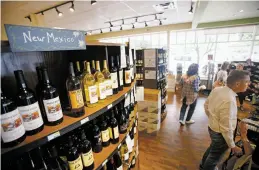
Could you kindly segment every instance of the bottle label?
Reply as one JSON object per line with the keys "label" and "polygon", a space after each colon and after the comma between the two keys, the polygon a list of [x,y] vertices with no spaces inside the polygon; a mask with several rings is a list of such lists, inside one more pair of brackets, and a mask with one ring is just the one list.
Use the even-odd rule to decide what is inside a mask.
{"label": "bottle label", "polygon": [[22,117],[20,115],[18,111],[18,109],[16,109],[12,111],[1,115],[1,135],[4,143],[13,141],[19,138],[25,134],[25,129],[23,125]]}
{"label": "bottle label", "polygon": [[77,90],[69,91],[69,96],[72,109],[76,109],[80,108],[84,106],[84,103],[82,94],[82,90],[80,89]]}
{"label": "bottle label", "polygon": [[91,104],[98,102],[98,101],[97,86],[95,85],[91,86],[89,86],[88,89],[88,94],[85,94],[89,97],[86,97]]}
{"label": "bottle label", "polygon": [[131,83],[131,71],[129,70],[125,70],[125,83],[127,84]]}
{"label": "bottle label", "polygon": [[110,127],[108,128],[109,132],[110,139],[114,139],[113,136],[112,132],[112,128]]}
{"label": "bottle label", "polygon": [[102,140],[104,142],[110,141],[108,140],[110,139],[109,130],[107,129],[101,132]]}
{"label": "bottle label", "polygon": [[69,167],[70,170],[83,170],[83,167],[81,157],[78,157],[76,160],[72,161],[68,161]]}
{"label": "bottle label", "polygon": [[104,82],[100,83],[99,83],[98,87],[99,86],[98,90],[99,88],[99,95],[100,99],[105,99],[106,97],[106,83]]}
{"label": "bottle label", "polygon": [[123,84],[123,70],[120,70],[119,72],[119,76],[120,86],[124,85]]}
{"label": "bottle label", "polygon": [[115,73],[111,73],[112,87],[113,89],[118,88],[118,83],[117,72]]}
{"label": "bottle label", "polygon": [[40,109],[38,103],[39,102],[34,102],[36,103],[26,106],[17,107],[22,117],[25,130],[33,130],[43,125],[43,122]]}
{"label": "bottle label", "polygon": [[129,158],[129,152],[128,152],[124,154],[124,160],[128,160]]}
{"label": "bottle label", "polygon": [[116,169],[118,170],[123,170],[122,164],[121,166]]}
{"label": "bottle label", "polygon": [[90,149],[90,151],[86,153],[83,153],[81,154],[83,162],[84,167],[88,167],[94,163],[94,159],[92,151],[92,149]]}
{"label": "bottle label", "polygon": [[109,96],[113,95],[112,86],[112,81],[111,80],[107,80],[105,81],[106,85],[106,95]]}
{"label": "bottle label", "polygon": [[58,120],[62,118],[63,116],[61,105],[59,97],[56,97],[56,98],[45,100],[43,100],[43,102],[47,116],[47,118],[49,122],[53,122]]}
{"label": "bottle label", "polygon": [[132,76],[134,76],[133,71],[134,71],[132,66],[130,70],[131,72],[131,79],[135,78]]}
{"label": "bottle label", "polygon": [[102,141],[101,136],[101,134],[97,134],[99,135],[95,135],[94,138],[94,144],[97,145],[101,145]]}
{"label": "bottle label", "polygon": [[63,161],[67,163],[67,157],[65,156],[60,156],[60,157]]}
{"label": "bottle label", "polygon": [[124,107],[125,105],[125,107],[129,106],[130,102],[130,96],[128,94],[125,99]]}
{"label": "bottle label", "polygon": [[114,128],[113,129],[114,139],[117,139],[119,137],[119,133],[118,126]]}

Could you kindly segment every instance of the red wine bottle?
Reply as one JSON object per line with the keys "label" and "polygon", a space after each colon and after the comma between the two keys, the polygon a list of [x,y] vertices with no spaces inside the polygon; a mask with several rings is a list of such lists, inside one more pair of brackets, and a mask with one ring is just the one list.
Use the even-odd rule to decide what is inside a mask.
{"label": "red wine bottle", "polygon": [[27,136],[28,135],[33,135],[43,130],[44,126],[42,117],[38,102],[35,95],[32,90],[27,87],[22,70],[16,70],[14,72],[18,88],[17,101],[18,109],[23,119],[23,121]]}
{"label": "red wine bottle", "polygon": [[113,94],[117,94],[118,92],[118,77],[117,68],[115,64],[115,57],[111,56],[111,69],[110,69],[112,84]]}
{"label": "red wine bottle", "polygon": [[109,126],[110,125],[109,129],[110,133],[111,140],[110,138],[111,143],[112,143],[114,144],[119,142],[119,134],[118,123],[115,117],[114,116],[114,110],[111,109],[111,114]]}

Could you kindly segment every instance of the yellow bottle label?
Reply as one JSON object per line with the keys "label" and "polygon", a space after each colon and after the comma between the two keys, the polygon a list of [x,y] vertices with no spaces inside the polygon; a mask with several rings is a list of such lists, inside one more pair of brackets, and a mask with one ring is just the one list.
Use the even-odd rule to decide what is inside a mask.
{"label": "yellow bottle label", "polygon": [[108,128],[107,130],[105,130],[101,132],[102,140],[104,142],[105,142],[109,141],[110,137]]}
{"label": "yellow bottle label", "polygon": [[113,139],[112,130],[110,127],[108,128],[109,132],[110,139]]}
{"label": "yellow bottle label", "polygon": [[69,167],[70,170],[82,170],[83,169],[83,165],[82,162],[81,157],[78,157],[76,160],[72,161],[68,161]]}
{"label": "yellow bottle label", "polygon": [[114,128],[113,129],[114,137],[116,140],[119,136],[119,133],[118,126]]}
{"label": "yellow bottle label", "polygon": [[72,109],[76,109],[80,108],[84,106],[83,95],[82,96],[82,91],[80,88],[79,90],[69,91],[69,96],[71,104]]}
{"label": "yellow bottle label", "polygon": [[94,163],[94,159],[92,151],[92,148],[88,153],[84,153],[81,155],[82,157],[84,167],[88,167]]}

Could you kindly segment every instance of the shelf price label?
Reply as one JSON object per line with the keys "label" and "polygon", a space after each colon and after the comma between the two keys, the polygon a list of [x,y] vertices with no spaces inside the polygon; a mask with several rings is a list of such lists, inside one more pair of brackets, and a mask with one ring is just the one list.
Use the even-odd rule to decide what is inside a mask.
{"label": "shelf price label", "polygon": [[112,104],[111,104],[107,106],[107,110],[108,109],[112,108]]}
{"label": "shelf price label", "polygon": [[103,166],[107,163],[107,159],[102,163],[102,167]]}
{"label": "shelf price label", "polygon": [[82,126],[83,123],[84,124],[89,121],[89,117],[87,117],[85,118],[80,121]]}
{"label": "shelf price label", "polygon": [[52,134],[47,137],[48,139],[48,141],[50,141],[60,136],[60,132],[58,131]]}

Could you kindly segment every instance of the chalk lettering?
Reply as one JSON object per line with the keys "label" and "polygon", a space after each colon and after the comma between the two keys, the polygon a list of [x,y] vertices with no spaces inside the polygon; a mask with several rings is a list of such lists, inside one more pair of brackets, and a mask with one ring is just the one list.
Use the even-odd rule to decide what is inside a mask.
{"label": "chalk lettering", "polygon": [[23,32],[24,42],[27,43],[27,39],[26,41],[27,38],[30,42],[32,42],[31,35],[30,36],[30,31],[28,31],[28,36],[27,34]]}
{"label": "chalk lettering", "polygon": [[54,37],[53,33],[49,34],[47,31],[46,35],[47,33],[48,44],[50,40],[50,38],[52,38],[54,42]]}

